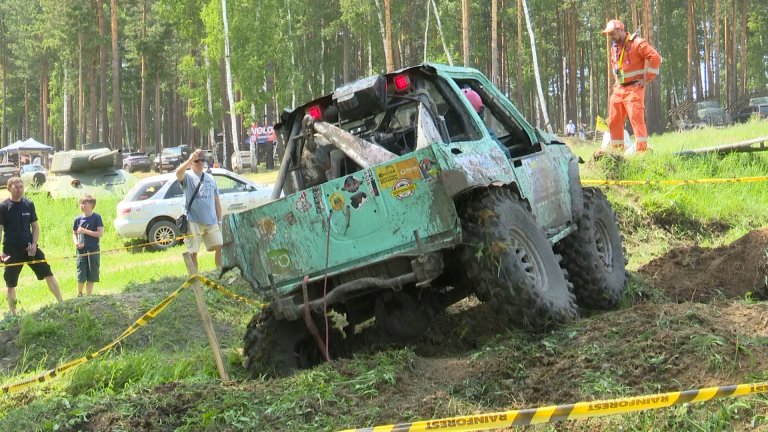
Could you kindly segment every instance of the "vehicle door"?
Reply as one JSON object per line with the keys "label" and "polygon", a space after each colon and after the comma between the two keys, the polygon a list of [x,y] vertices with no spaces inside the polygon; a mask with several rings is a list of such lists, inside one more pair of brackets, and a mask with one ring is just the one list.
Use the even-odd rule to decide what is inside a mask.
{"label": "vehicle door", "polygon": [[183,190],[180,183],[174,178],[166,181],[169,183],[165,195],[164,199],[157,203],[162,207],[157,214],[164,214],[170,216],[175,219],[183,213],[184,207],[186,205]]}
{"label": "vehicle door", "polygon": [[563,153],[568,153],[563,143],[546,144],[540,133],[527,122],[522,115],[498,89],[484,79],[454,79],[459,88],[470,88],[478,93],[483,101],[484,107],[481,113],[475,113],[478,122],[497,143],[505,148],[515,171],[521,192],[531,202],[533,215],[545,230],[564,225],[571,217],[571,206],[567,171],[568,165],[563,163]]}
{"label": "vehicle door", "polygon": [[248,194],[250,189],[249,185],[243,181],[222,173],[214,173],[213,177],[216,183],[219,193],[223,215],[237,213],[248,209],[249,198]]}

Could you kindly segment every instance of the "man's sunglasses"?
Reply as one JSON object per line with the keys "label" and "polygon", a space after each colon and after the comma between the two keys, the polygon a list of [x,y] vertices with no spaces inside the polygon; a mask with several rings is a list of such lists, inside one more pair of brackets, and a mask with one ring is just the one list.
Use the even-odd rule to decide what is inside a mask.
{"label": "man's sunglasses", "polygon": [[201,159],[197,159],[192,161],[195,163],[200,163],[204,161]]}

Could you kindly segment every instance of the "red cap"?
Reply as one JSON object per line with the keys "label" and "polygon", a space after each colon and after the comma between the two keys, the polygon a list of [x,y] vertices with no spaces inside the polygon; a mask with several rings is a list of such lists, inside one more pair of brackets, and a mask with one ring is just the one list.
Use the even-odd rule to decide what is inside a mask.
{"label": "red cap", "polygon": [[483,106],[482,98],[481,100],[480,96],[475,91],[469,88],[462,89],[465,96],[469,101],[472,106],[478,113]]}
{"label": "red cap", "polygon": [[601,31],[601,33],[606,34],[607,34],[615,30],[624,30],[624,26],[622,22],[614,19],[615,20],[610,20],[606,25],[605,29]]}

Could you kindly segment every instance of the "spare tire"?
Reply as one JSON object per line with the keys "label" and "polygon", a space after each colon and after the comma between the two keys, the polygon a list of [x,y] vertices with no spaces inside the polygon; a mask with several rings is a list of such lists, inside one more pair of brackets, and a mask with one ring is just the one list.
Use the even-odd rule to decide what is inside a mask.
{"label": "spare tire", "polygon": [[562,270],[559,265],[560,257],[555,254],[541,227],[535,222],[526,204],[510,191],[505,189],[493,189],[467,200],[462,209],[463,249],[460,254],[470,286],[481,301],[494,303],[494,307],[503,318],[516,325],[540,328],[574,319],[578,315],[574,296]]}
{"label": "spare tire", "polygon": [[563,263],[573,284],[577,302],[580,306],[593,309],[610,309],[616,306],[622,298],[626,282],[626,261],[623,248],[623,241],[614,212],[604,194],[599,189],[584,188],[584,210],[581,217],[577,222],[577,230],[558,243],[555,250],[563,255]]}

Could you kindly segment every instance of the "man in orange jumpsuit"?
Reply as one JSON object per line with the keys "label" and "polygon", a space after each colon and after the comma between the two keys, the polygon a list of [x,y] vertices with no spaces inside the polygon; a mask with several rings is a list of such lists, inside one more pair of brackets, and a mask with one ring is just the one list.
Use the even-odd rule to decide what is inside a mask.
{"label": "man in orange jumpsuit", "polygon": [[611,145],[613,149],[624,149],[624,123],[628,115],[635,137],[635,146],[625,149],[627,153],[642,152],[647,151],[647,130],[644,116],[645,110],[644,100],[645,96],[645,86],[657,76],[662,59],[658,53],[647,41],[636,35],[628,35],[622,22],[618,20],[610,20],[601,33],[608,35],[613,42],[611,50],[611,63],[616,81],[609,102],[610,109],[608,119],[608,123],[611,139]]}

